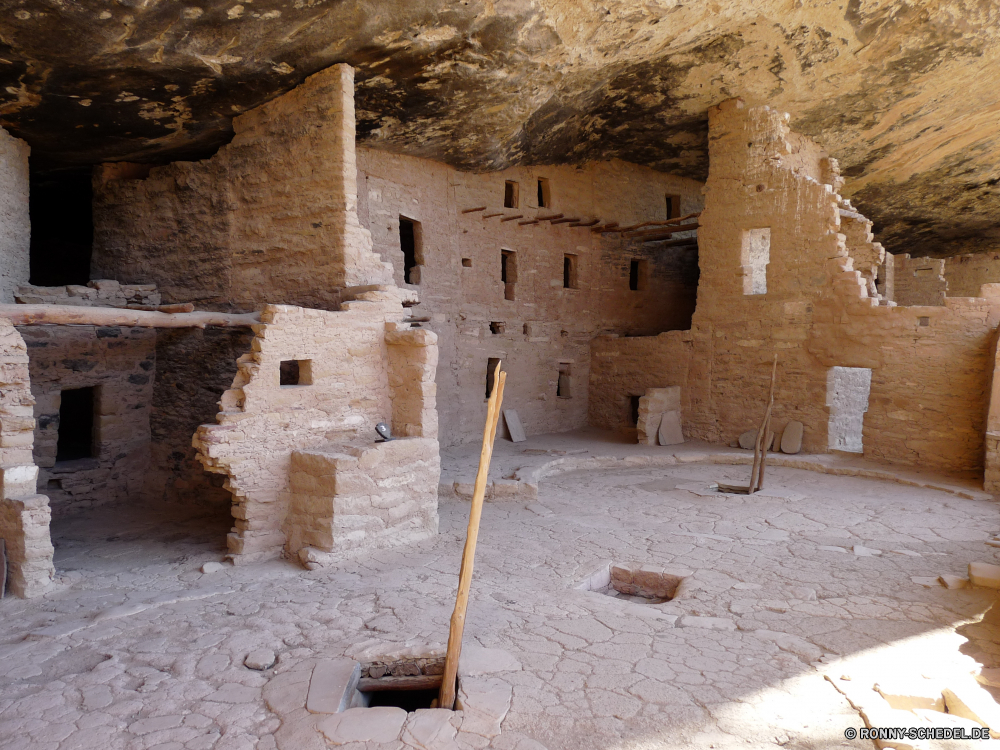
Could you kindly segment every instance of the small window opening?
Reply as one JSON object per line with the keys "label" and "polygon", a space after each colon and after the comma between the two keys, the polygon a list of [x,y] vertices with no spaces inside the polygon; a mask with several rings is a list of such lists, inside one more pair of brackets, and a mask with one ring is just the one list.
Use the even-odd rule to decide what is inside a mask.
{"label": "small window opening", "polygon": [[543,178],[539,178],[537,182],[537,204],[539,208],[545,208],[550,207],[551,200],[550,195],[549,183],[548,179]]}
{"label": "small window opening", "polygon": [[922,316],[918,318],[919,327],[920,326],[929,326],[929,317],[923,316]]}
{"label": "small window opening", "polygon": [[577,256],[570,254],[565,254],[563,266],[563,288],[577,289]]}
{"label": "small window opening", "polygon": [[629,396],[629,422],[631,426],[636,427],[638,426],[640,396],[634,395]]}
{"label": "small window opening", "polygon": [[530,322],[523,323],[523,335],[531,337],[533,334],[533,326]]}
{"label": "small window opening", "polygon": [[762,295],[767,293],[766,273],[769,262],[770,240],[770,228],[762,228],[743,231],[742,236],[741,263],[743,270],[743,295]]}
{"label": "small window opening", "polygon": [[471,268],[472,266],[472,260],[469,258],[462,258],[461,262],[462,266],[462,267]]}
{"label": "small window opening", "polygon": [[420,226],[418,222],[399,217],[399,226],[400,245],[404,258],[404,283],[418,285],[420,281],[421,260],[420,243]]}
{"label": "small window opening", "polygon": [[564,398],[572,398],[571,363],[559,363],[558,372],[557,397]]}
{"label": "small window opening", "polygon": [[505,323],[503,322],[495,321],[490,323],[490,329],[492,334],[503,334],[505,331]]}
{"label": "small window opening", "polygon": [[501,253],[501,280],[504,285],[504,298],[507,300],[515,300],[515,286],[517,279],[516,254],[511,251],[503,250]]}
{"label": "small window opening", "polygon": [[633,291],[644,291],[646,288],[646,281],[648,266],[648,261],[640,259],[632,259],[630,263],[629,274],[629,289]]}
{"label": "small window opening", "polygon": [[681,208],[680,206],[681,196],[668,194],[665,196],[666,210],[666,218],[667,220],[678,218],[681,216]]}
{"label": "small window opening", "polygon": [[95,387],[63,390],[61,394],[57,443],[57,462],[94,457],[94,431]]}
{"label": "small window opening", "polygon": [[311,360],[285,360],[280,362],[279,370],[280,374],[279,382],[281,386],[289,386],[312,385],[311,368]]}
{"label": "small window opening", "polygon": [[494,383],[494,373],[498,363],[500,362],[500,358],[488,358],[486,380],[486,398],[488,399],[493,389]]}
{"label": "small window opening", "polygon": [[518,197],[519,190],[518,183],[514,181],[505,181],[504,194],[504,208],[517,208],[519,203]]}

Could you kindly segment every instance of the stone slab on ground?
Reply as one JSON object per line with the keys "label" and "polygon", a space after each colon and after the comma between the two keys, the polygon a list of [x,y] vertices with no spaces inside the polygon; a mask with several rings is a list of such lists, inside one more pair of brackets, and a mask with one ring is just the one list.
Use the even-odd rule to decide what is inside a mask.
{"label": "stone slab on ground", "polygon": [[516,410],[512,408],[504,408],[503,414],[507,427],[512,442],[517,443],[526,441],[526,436],[518,414]]}
{"label": "stone slab on ground", "polygon": [[992,564],[979,562],[968,563],[968,575],[969,579],[974,586],[996,589],[1000,589],[1000,566]]}
{"label": "stone slab on ground", "polygon": [[388,743],[398,739],[408,716],[406,711],[397,707],[382,706],[369,708],[351,708],[322,720],[317,726],[331,744],[340,745],[356,742],[365,742]]}
{"label": "stone slab on ground", "polygon": [[658,443],[662,446],[667,446],[680,444],[685,442],[682,430],[680,412],[676,410],[672,410],[663,414],[658,431]]}
{"label": "stone slab on ground", "polygon": [[360,676],[360,664],[352,659],[343,658],[339,659],[321,659],[314,667],[308,691],[306,707],[311,713],[336,713],[346,710],[350,704]]}
{"label": "stone slab on ground", "polygon": [[801,450],[804,427],[803,422],[794,420],[787,423],[781,435],[780,448],[781,452],[787,454],[797,454]]}

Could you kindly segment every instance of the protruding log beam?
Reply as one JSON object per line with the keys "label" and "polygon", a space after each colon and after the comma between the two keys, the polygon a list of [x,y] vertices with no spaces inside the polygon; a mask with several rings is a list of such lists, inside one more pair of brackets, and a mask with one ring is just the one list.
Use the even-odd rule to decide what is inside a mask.
{"label": "protruding log beam", "polygon": [[501,218],[501,222],[505,222],[514,220],[524,218],[523,214],[519,214],[517,215],[507,216],[502,219]]}
{"label": "protruding log beam", "polygon": [[581,220],[578,216],[574,218],[563,218],[551,220],[551,224],[555,225],[556,224],[571,223],[578,222]]}
{"label": "protruding log beam", "polygon": [[659,227],[666,228],[683,222],[692,218],[700,217],[701,212],[695,212],[684,216],[672,219],[656,221],[649,221],[638,224],[623,227],[609,228],[603,231],[618,233],[630,232],[645,227]]}
{"label": "protruding log beam", "polygon": [[478,207],[463,209],[461,213],[465,214],[477,212],[481,211],[485,211],[487,207],[485,206]]}
{"label": "protruding log beam", "polygon": [[698,245],[698,241],[696,237],[685,238],[675,240],[663,241],[655,237],[643,239],[644,243],[660,242],[659,248],[678,246],[683,246],[688,245],[693,247]]}
{"label": "protruding log beam", "polygon": [[573,224],[573,227],[591,227],[599,223],[601,219],[594,219],[588,222],[581,222]]}
{"label": "protruding log beam", "polygon": [[610,222],[610,223],[592,228],[591,231],[595,233],[600,233],[609,232],[616,229],[620,224],[617,222]]}
{"label": "protruding log beam", "polygon": [[249,327],[260,322],[258,313],[236,314],[209,312],[169,313],[152,311],[132,310],[123,308],[33,304],[0,304],[0,316],[9,320],[15,325],[74,325],[161,328]]}
{"label": "protruding log beam", "polygon": [[504,215],[503,212],[493,212],[495,213],[483,214],[482,218],[485,219],[491,218]]}
{"label": "protruding log beam", "polygon": [[565,215],[561,213],[560,214],[556,214],[548,216],[536,216],[536,219],[540,221],[550,221],[561,218]]}

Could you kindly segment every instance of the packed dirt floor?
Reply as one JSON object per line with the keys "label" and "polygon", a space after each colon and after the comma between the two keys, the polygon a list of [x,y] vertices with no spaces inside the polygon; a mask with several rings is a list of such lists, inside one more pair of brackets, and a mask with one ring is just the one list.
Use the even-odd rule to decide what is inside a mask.
{"label": "packed dirt floor", "polygon": [[[689,446],[676,451],[654,448],[662,464],[570,471],[540,479],[537,498],[488,503],[484,510],[466,638],[467,648],[490,654],[488,680],[513,696],[499,734],[456,718],[433,738],[347,744],[348,748],[495,748],[499,750],[644,750],[648,748],[874,747],[872,741],[844,739],[845,729],[865,726],[835,683],[847,677],[856,686],[891,679],[962,680],[979,667],[1000,667],[999,632],[984,617],[995,600],[993,589],[948,589],[933,581],[940,574],[964,575],[969,561],[997,562],[999,550],[984,544],[1000,527],[995,501],[980,493],[948,492],[878,480],[778,467],[767,470],[767,493],[752,497],[712,495],[710,483],[747,481],[748,467],[713,463]],[[303,705],[315,659],[440,647],[447,637],[469,504],[442,492],[440,536],[424,543],[383,551],[310,572],[284,560],[201,573],[202,564],[223,559],[226,512],[166,506],[105,506],[53,524],[58,581],[41,600],[0,600],[0,747],[4,750],[189,750],[316,749],[327,745]],[[610,564],[635,562],[690,572],[674,600],[650,605],[583,589]],[[248,652],[273,649],[278,663],[261,672],[243,666]],[[587,438],[577,439],[593,456],[611,450]],[[508,467],[521,446],[507,446],[497,460]]]}

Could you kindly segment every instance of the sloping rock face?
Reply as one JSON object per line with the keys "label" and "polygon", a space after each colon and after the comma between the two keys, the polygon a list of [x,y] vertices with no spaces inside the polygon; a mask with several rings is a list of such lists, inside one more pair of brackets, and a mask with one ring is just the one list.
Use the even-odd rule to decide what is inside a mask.
{"label": "sloping rock face", "polygon": [[1000,130],[997,125],[1000,9],[996,3],[953,0],[922,2],[855,0],[824,4],[772,0],[695,3],[623,0],[583,3],[572,0],[385,0],[368,4],[320,0],[189,0],[125,0],[79,3],[21,0],[0,15],[0,124],[30,143],[37,163],[83,165],[116,160],[163,162],[206,157],[230,138],[232,117],[302,83],[306,76],[340,61],[357,68],[358,139],[380,148],[429,157],[469,170],[493,170],[519,163],[572,163],[614,157],[703,180],[707,173],[707,107],[733,95],[793,112],[792,127],[819,140],[840,162],[849,181],[845,193],[876,222],[875,230],[891,252],[941,256],[996,248],[1000,234],[991,221],[1000,205]]}

